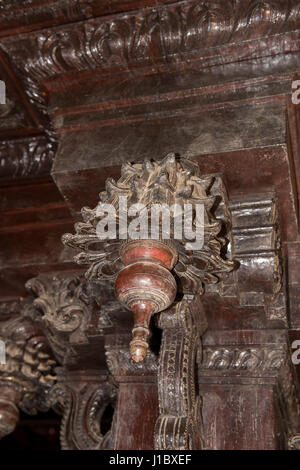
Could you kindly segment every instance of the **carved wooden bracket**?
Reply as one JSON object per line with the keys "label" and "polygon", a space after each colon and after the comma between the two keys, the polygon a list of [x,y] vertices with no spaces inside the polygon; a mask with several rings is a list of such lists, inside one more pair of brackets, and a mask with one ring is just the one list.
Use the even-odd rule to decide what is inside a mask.
{"label": "carved wooden bracket", "polygon": [[201,358],[201,337],[207,326],[204,312],[199,295],[185,298],[175,306],[161,313],[159,319],[159,327],[163,329],[163,334],[160,355],[158,375],[159,403],[160,415],[156,423],[155,436],[155,448],[163,450],[179,450],[200,449],[202,445],[201,440],[202,427],[201,408],[201,399],[197,390],[196,383],[197,370],[196,363],[200,364]]}
{"label": "carved wooden bracket", "polygon": [[[104,330],[111,332],[112,324],[101,305],[101,293],[96,301],[93,292],[93,286],[87,283],[83,276],[71,274],[50,274],[31,279],[25,284],[31,296],[22,303],[22,317],[16,319],[16,325],[21,329],[23,322],[34,325],[48,341],[57,360],[64,367],[56,368],[56,380],[52,382],[46,395],[38,394],[45,408],[53,407],[57,411],[62,414],[60,437],[62,449],[83,450],[93,450],[106,448],[110,446],[110,433],[103,436],[100,425],[101,417],[107,405],[115,403],[116,389],[108,379],[109,374],[105,363],[104,352]],[[14,400],[6,413],[10,413],[5,420],[12,429],[10,423],[15,417],[16,409],[13,404],[20,400],[20,396],[12,396],[12,392],[8,393],[5,387],[2,396],[7,400]],[[85,369],[88,362],[89,370]],[[16,389],[15,395],[20,389]]]}
{"label": "carved wooden bracket", "polygon": [[94,295],[88,287],[85,279],[81,276],[70,274],[64,275],[40,275],[39,277],[31,279],[26,283],[26,288],[32,295],[32,304],[24,311],[24,315],[29,316],[42,327],[54,353],[58,361],[62,365],[67,365],[75,362],[78,355],[76,348],[89,343],[88,334],[102,336],[104,329],[111,326],[101,307],[100,309],[101,301],[99,297],[96,302]]}
{"label": "carved wooden bracket", "polygon": [[[5,352],[6,360],[4,364],[0,364],[0,438],[12,432],[16,427],[19,417],[19,408],[29,414],[34,414],[38,411],[47,411],[49,408],[46,403],[47,396],[51,387],[54,383],[56,379],[53,369],[56,363],[53,359],[51,350],[46,338],[40,328],[29,319],[17,314],[5,320],[0,323],[0,339],[5,343]],[[18,305],[20,312],[24,306]]]}
{"label": "carved wooden bracket", "polygon": [[[109,204],[116,209],[118,236],[112,240],[101,240],[97,234],[97,225],[103,218],[96,209],[82,208],[83,223],[75,224],[76,234],[64,234],[63,243],[74,248],[82,250],[75,258],[77,262],[89,266],[86,275],[87,279],[107,279],[115,282],[116,294],[121,303],[134,312],[135,320],[131,350],[133,360],[137,362],[145,358],[148,346],[149,324],[150,316],[169,307],[175,299],[177,287],[179,291],[191,294],[202,291],[203,283],[216,283],[219,275],[234,269],[234,262],[226,258],[225,252],[230,230],[230,220],[226,193],[219,175],[201,176],[198,165],[186,159],[177,160],[174,154],[169,154],[160,162],[146,161],[142,164],[126,164],[122,166],[121,178],[116,182],[109,178],[106,183],[106,190],[100,194],[100,204]],[[142,204],[149,212],[154,205],[167,205],[172,208],[175,204],[184,210],[184,205],[188,204],[193,208],[192,223],[195,229],[196,222],[195,205],[200,203],[204,208],[203,234],[205,239],[202,248],[191,249],[190,240],[184,232],[179,238],[175,236],[174,221],[183,215],[171,209],[170,213],[173,230],[167,238],[163,222],[160,226],[159,234],[154,237],[147,232],[145,239],[131,241],[123,229],[123,221],[120,215],[120,196],[126,198],[127,208],[134,204]],[[218,217],[214,214],[218,208]]]}
{"label": "carved wooden bracket", "polygon": [[276,321],[278,325],[287,326],[288,322],[286,294],[286,279],[282,260],[281,237],[277,199],[275,193],[263,193],[259,194],[252,194],[231,198],[229,204],[232,221],[232,243],[231,250],[233,259],[239,264],[239,268],[224,278],[217,284],[206,285],[206,293],[216,293],[225,298],[236,298],[238,306],[248,308],[263,307],[266,319],[270,321]]}

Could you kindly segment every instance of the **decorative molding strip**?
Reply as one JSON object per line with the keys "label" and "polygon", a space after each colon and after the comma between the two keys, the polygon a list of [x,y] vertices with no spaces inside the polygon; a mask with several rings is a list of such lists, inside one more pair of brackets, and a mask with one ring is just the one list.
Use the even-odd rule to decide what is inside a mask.
{"label": "decorative molding strip", "polygon": [[89,6],[90,0],[83,2],[80,0],[53,0],[47,1],[33,0],[22,0],[22,6],[19,0],[5,0],[0,6],[1,19],[0,20],[1,29],[7,30],[8,35],[9,33],[9,29],[15,29],[16,22],[20,21],[21,25],[16,28],[21,29],[26,29],[31,26],[36,22],[49,24],[52,21],[59,24],[83,19],[91,16]]}
{"label": "decorative molding strip", "polygon": [[157,371],[157,359],[156,355],[152,352],[148,350],[147,354],[143,362],[134,362],[131,357],[129,347],[123,345],[119,347],[116,346],[114,347],[108,345],[105,352],[107,365],[110,372],[117,381],[121,381],[123,377],[127,377],[140,376],[145,377],[145,375],[156,375]]}
{"label": "decorative molding strip", "polygon": [[102,18],[93,19],[73,25],[67,25],[51,31],[32,33],[22,39],[22,49],[17,38],[4,38],[1,45],[11,57],[21,72],[38,81],[44,78],[71,72],[123,66],[131,66],[156,62],[162,60],[166,61],[175,55],[182,57],[188,53],[197,53],[198,58],[200,51],[213,47],[259,38],[299,29],[300,24],[299,15],[300,4],[298,0],[291,0],[287,2],[280,0],[257,2],[257,0],[222,0],[197,2],[193,0],[175,3],[132,13],[117,15],[110,19]]}
{"label": "decorative molding strip", "polygon": [[50,173],[56,148],[56,144],[45,137],[38,137],[34,138],[30,138],[7,141],[2,141],[0,144],[0,178],[20,178],[42,176]]}
{"label": "decorative molding strip", "polygon": [[228,376],[233,377],[252,378],[257,377],[261,380],[272,378],[272,381],[266,382],[273,387],[278,401],[282,421],[286,439],[286,447],[289,445],[287,441],[290,436],[297,433],[299,426],[299,416],[300,408],[298,379],[296,375],[295,368],[292,364],[288,345],[284,343],[267,343],[263,344],[248,345],[244,344],[204,346],[202,362],[199,368],[199,376],[205,381],[207,376]]}
{"label": "decorative molding strip", "polygon": [[[22,6],[19,0],[6,0],[0,4],[0,13],[2,13],[0,20],[1,32],[1,36],[5,36],[10,34],[14,34],[15,30],[22,31],[32,31],[34,28],[39,30],[44,27],[48,27],[50,23],[58,25],[82,20],[96,16],[111,14],[121,11],[135,10],[138,6],[140,0],[127,0],[124,6],[124,1],[112,0],[82,0],[22,0]],[[144,6],[157,6],[157,0],[147,0]],[[161,3],[168,3],[172,0],[162,0]],[[15,25],[19,22],[18,26]]]}
{"label": "decorative molding strip", "polygon": [[264,346],[233,346],[217,346],[214,347],[208,346],[203,347],[203,358],[201,363],[200,370],[249,370],[254,371],[279,370],[284,363],[286,350],[283,346],[274,345]]}

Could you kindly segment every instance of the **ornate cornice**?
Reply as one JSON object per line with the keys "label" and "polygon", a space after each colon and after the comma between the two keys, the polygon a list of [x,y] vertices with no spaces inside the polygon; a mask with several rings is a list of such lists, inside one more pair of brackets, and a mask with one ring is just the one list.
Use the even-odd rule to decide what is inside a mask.
{"label": "ornate cornice", "polygon": [[[137,2],[126,3],[127,13],[122,12],[124,6],[116,4],[99,7],[98,2],[91,0],[52,1],[48,2],[26,2],[23,8],[16,9],[16,2],[12,1],[1,5],[6,17],[3,23],[9,25],[10,17],[14,26],[19,14],[26,17],[15,31],[25,31],[34,18],[40,21],[36,24],[43,25],[43,19],[51,17],[53,27],[36,31],[34,26],[23,35],[13,35],[0,38],[0,49],[16,70],[30,102],[39,113],[49,139],[45,145],[53,149],[55,134],[49,122],[47,95],[45,91],[45,80],[58,78],[65,74],[74,74],[79,78],[83,72],[98,71],[108,73],[122,70],[126,71],[140,68],[151,69],[164,67],[166,71],[189,66],[197,61],[197,67],[203,69],[247,59],[254,59],[269,54],[272,48],[277,56],[283,52],[295,52],[299,50],[295,37],[285,40],[272,40],[273,36],[298,30],[300,26],[299,0],[276,0],[259,2],[255,0],[218,0],[213,2],[189,0],[171,3],[162,1],[160,5],[149,0],[140,11],[132,9],[139,6]],[[49,164],[45,164],[41,170],[36,169],[36,159],[31,171],[25,161],[28,154],[25,146],[24,157],[13,157],[13,166],[2,159],[4,177],[34,176],[49,171]],[[249,40],[258,40],[265,39],[250,47]],[[53,154],[51,150],[46,160],[51,161]],[[14,153],[18,154],[18,144]]]}
{"label": "ornate cornice", "polygon": [[[19,0],[6,0],[0,4],[0,13],[2,13],[0,20],[0,24],[1,28],[0,35],[3,36],[14,34],[16,30],[24,32],[25,31],[39,30],[43,27],[47,27],[50,23],[57,25],[82,20],[96,16],[111,14],[123,11],[134,10],[139,6],[139,0],[126,0],[125,5],[123,0],[100,0],[68,0],[22,0],[21,6]],[[157,6],[157,0],[144,0],[145,6]],[[171,3],[171,0],[161,0],[161,3]]]}
{"label": "ornate cornice", "polygon": [[31,33],[22,39],[22,50],[17,38],[4,38],[1,44],[22,72],[37,81],[62,74],[87,70],[104,69],[123,66],[139,66],[163,60],[168,62],[175,54],[182,60],[186,54],[197,53],[198,59],[200,52],[212,47],[260,38],[298,29],[300,25],[299,16],[299,1],[293,0],[287,1],[279,0],[258,2],[257,0],[217,0],[213,2],[207,1],[192,1],[178,2],[132,13],[120,14],[109,19],[103,18],[91,19],[77,24],[75,29],[73,24],[46,31]]}

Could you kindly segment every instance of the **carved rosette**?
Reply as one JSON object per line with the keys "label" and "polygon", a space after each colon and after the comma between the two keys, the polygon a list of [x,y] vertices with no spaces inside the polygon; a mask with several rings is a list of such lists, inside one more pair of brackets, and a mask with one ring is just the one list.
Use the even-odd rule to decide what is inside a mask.
{"label": "carved rosette", "polygon": [[196,363],[201,360],[201,336],[207,328],[206,321],[199,295],[192,298],[185,298],[175,306],[160,314],[159,325],[163,330],[163,334],[159,362],[158,378],[159,406],[160,415],[157,421],[155,431],[155,448],[163,450],[185,450],[200,449],[202,440],[201,399],[196,389]]}
{"label": "carved rosette", "polygon": [[[192,293],[201,292],[204,283],[217,283],[220,274],[234,270],[234,262],[224,256],[228,242],[226,236],[230,231],[230,221],[226,194],[219,175],[201,176],[197,164],[186,159],[177,160],[174,154],[169,154],[160,162],[146,161],[142,164],[126,164],[122,166],[121,177],[117,182],[109,178],[106,183],[106,190],[100,194],[100,203],[95,209],[83,208],[81,213],[85,222],[76,224],[76,234],[64,234],[62,243],[82,251],[74,258],[78,263],[89,266],[86,275],[87,279],[105,279],[115,282],[116,294],[121,303],[134,312],[135,322],[131,347],[132,357],[136,362],[144,359],[148,346],[150,316],[169,307],[175,299],[177,286],[181,292]],[[122,212],[120,196],[126,200],[127,209],[136,204],[142,205],[147,212],[148,228],[142,239],[132,241],[127,234],[127,225],[130,220],[127,213]],[[178,226],[183,224],[185,207],[191,207],[191,226],[194,234],[199,222],[196,206],[203,207],[203,219],[200,223],[203,229],[203,244],[194,248],[184,229],[178,238],[176,231]],[[115,209],[116,217],[116,238],[104,240],[97,236],[97,227],[104,217],[98,210],[105,204]],[[155,236],[152,231],[152,210],[154,206],[162,207],[164,205],[168,207],[171,221],[168,234],[163,222],[159,219],[160,226]],[[126,221],[124,234],[124,216]]]}

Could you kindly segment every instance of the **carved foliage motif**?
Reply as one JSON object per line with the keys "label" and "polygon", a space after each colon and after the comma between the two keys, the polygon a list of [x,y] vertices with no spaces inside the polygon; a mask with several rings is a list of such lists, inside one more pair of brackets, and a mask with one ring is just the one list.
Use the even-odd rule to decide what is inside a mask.
{"label": "carved foliage motif", "polygon": [[199,295],[192,299],[185,298],[174,307],[160,314],[159,325],[163,330],[163,335],[159,360],[158,383],[160,416],[157,421],[155,429],[155,448],[165,450],[185,450],[201,448],[202,433],[201,416],[201,400],[196,388],[195,378],[196,362],[200,361],[201,345],[201,336],[206,328],[206,322]]}
{"label": "carved foliage motif", "polygon": [[26,288],[34,293],[37,297],[34,301],[34,306],[43,311],[43,320],[46,324],[50,324],[53,329],[58,332],[66,333],[73,336],[76,341],[76,332],[81,338],[84,333],[84,328],[88,323],[90,316],[90,312],[87,306],[89,302],[88,298],[84,292],[79,277],[63,277],[61,278],[53,276],[52,279],[35,278],[30,280],[26,283]]}
{"label": "carved foliage motif", "polygon": [[[201,282],[208,283],[217,282],[219,273],[231,271],[234,267],[234,263],[226,259],[221,254],[226,247],[227,240],[220,233],[222,229],[228,234],[230,224],[223,208],[223,219],[214,217],[213,208],[221,199],[224,205],[224,192],[219,177],[213,176],[200,176],[198,166],[189,160],[182,159],[177,161],[174,154],[169,154],[160,162],[153,162],[147,161],[142,164],[133,164],[127,163],[122,166],[121,178],[116,182],[112,179],[108,179],[106,183],[106,191],[100,194],[101,203],[112,204],[118,212],[119,196],[127,197],[128,208],[131,204],[142,203],[148,209],[154,204],[160,204],[165,203],[171,206],[176,203],[181,207],[186,203],[193,205],[199,203],[204,204],[204,244],[203,249],[192,251],[186,249],[188,240],[178,240],[171,238],[178,253],[178,261],[174,268],[174,272],[180,281],[180,286],[184,292],[196,292],[201,286]],[[97,213],[97,209],[82,208],[82,215],[85,222],[76,224],[76,235],[67,234],[63,235],[63,242],[69,246],[83,250],[75,259],[78,263],[90,266],[85,276],[89,279],[109,279],[114,281],[118,273],[123,266],[120,257],[121,240],[114,240],[102,241],[97,237],[96,227],[101,218]]]}
{"label": "carved foliage motif", "polygon": [[36,297],[33,302],[35,312],[30,307],[28,314],[34,316],[35,322],[39,319],[43,326],[48,339],[52,348],[62,365],[71,356],[76,355],[72,348],[75,343],[88,343],[87,331],[93,312],[100,310],[99,306],[92,295],[88,294],[85,281],[82,277],[73,275],[61,276],[42,276],[29,280],[26,284],[26,288]]}
{"label": "carved foliage motif", "polygon": [[190,1],[177,3],[154,9],[146,9],[136,14],[122,14],[109,21],[103,18],[79,23],[76,28],[70,27],[48,33],[34,33],[28,43],[23,42],[28,54],[22,55],[18,43],[4,44],[8,52],[13,55],[22,70],[38,80],[44,77],[56,75],[70,71],[110,67],[116,65],[124,65],[158,60],[176,54],[184,54],[217,45],[246,40],[270,34],[297,29],[297,21],[299,13],[299,1],[293,0],[289,3],[279,0],[258,2],[254,0],[249,1],[218,0],[200,2]]}
{"label": "carved foliage motif", "polygon": [[232,346],[224,347],[205,347],[203,350],[203,357],[201,365],[201,369],[224,370],[273,370],[279,370],[282,366],[284,362],[284,356],[285,352],[283,347],[271,345],[270,346],[260,347],[236,347]]}

